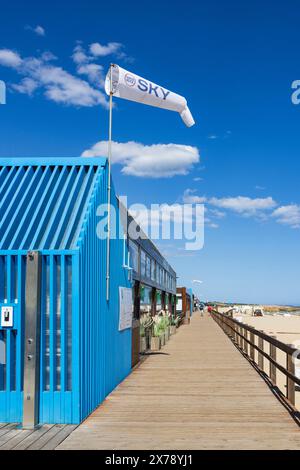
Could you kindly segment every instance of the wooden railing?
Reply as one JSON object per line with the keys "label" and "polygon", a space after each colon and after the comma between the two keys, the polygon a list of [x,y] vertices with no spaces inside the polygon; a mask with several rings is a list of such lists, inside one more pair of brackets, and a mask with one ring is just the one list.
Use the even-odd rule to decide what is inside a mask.
{"label": "wooden railing", "polygon": [[[291,405],[295,406],[295,385],[300,386],[300,380],[295,374],[295,363],[294,358],[300,358],[299,351],[291,345],[288,345],[276,339],[276,336],[271,336],[250,326],[240,322],[230,317],[231,311],[229,311],[225,314],[213,310],[211,314],[213,318],[236,345],[247,357],[250,361],[254,363],[262,373],[267,374],[272,384],[276,387],[277,375],[277,370],[281,372],[286,378],[286,398]],[[277,349],[283,351],[286,355],[286,367],[278,363],[277,358]],[[269,362],[268,373],[266,373],[264,361],[265,359]]]}

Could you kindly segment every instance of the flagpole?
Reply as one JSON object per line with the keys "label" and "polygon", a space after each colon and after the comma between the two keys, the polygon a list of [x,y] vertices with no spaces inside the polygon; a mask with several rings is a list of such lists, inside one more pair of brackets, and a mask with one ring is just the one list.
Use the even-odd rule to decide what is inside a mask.
{"label": "flagpole", "polygon": [[107,302],[109,301],[110,289],[110,246],[111,224],[111,206],[110,208],[111,202],[111,168],[112,146],[112,105],[113,96],[112,73],[112,69],[113,65],[111,63],[110,68],[110,84],[109,107],[109,128],[108,151],[108,184],[107,182],[108,188],[108,215],[107,244],[107,251],[106,282],[106,298]]}

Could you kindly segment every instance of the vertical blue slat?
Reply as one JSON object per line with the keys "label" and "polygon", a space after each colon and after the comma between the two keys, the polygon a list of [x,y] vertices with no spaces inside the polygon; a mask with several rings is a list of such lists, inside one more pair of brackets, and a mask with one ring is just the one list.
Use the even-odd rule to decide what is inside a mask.
{"label": "vertical blue slat", "polygon": [[56,273],[56,257],[52,255],[50,257],[50,392],[54,393],[56,386],[56,298],[57,294]]}
{"label": "vertical blue slat", "polygon": [[22,333],[24,326],[24,290],[23,286],[24,272],[24,264],[22,255],[19,255],[17,259],[17,285],[18,283],[17,297],[19,309],[19,326],[17,334],[16,357],[16,387],[17,391],[21,392],[23,385],[23,366],[22,368],[23,360],[23,337]]}
{"label": "vertical blue slat", "polygon": [[81,288],[79,276],[80,276],[79,265],[79,253],[72,256],[72,380],[73,402],[73,416],[74,422],[79,422],[82,418],[79,403],[81,390],[80,377],[80,372],[82,366],[80,340],[80,313],[79,308],[80,302]]}
{"label": "vertical blue slat", "polygon": [[[11,331],[9,328],[7,331],[7,348],[6,346],[7,351],[6,374],[6,387],[7,391],[11,391],[11,376],[12,372],[11,355]],[[12,256],[8,256],[7,259],[7,273],[6,277],[7,281],[7,300],[8,304],[11,304],[12,290]]]}
{"label": "vertical blue slat", "polygon": [[66,335],[67,331],[66,327],[67,307],[67,290],[66,267],[66,259],[64,255],[61,258],[61,391],[65,392],[67,388],[66,366],[67,356],[67,340]]}

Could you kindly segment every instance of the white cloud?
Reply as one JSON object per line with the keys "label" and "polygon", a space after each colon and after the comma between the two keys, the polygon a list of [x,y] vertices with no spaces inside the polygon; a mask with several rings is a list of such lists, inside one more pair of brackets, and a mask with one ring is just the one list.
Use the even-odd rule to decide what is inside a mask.
{"label": "white cloud", "polygon": [[45,30],[42,26],[38,25],[38,27],[37,25],[35,29],[34,27],[34,31],[37,35],[41,36],[45,36]]}
{"label": "white cloud", "polygon": [[209,227],[215,229],[219,228],[219,225],[215,223],[209,223]]}
{"label": "white cloud", "polygon": [[196,280],[192,280],[192,283],[201,284],[203,283],[203,281],[195,279]]}
{"label": "white cloud", "polygon": [[7,49],[0,49],[0,65],[13,68],[17,68],[22,64],[22,60],[19,54],[11,50]]}
{"label": "white cloud", "polygon": [[86,75],[88,78],[90,82],[100,85],[103,85],[105,80],[103,70],[103,66],[99,65],[100,64],[88,63],[90,64],[86,64],[80,65],[77,69],[77,73],[81,75]]}
{"label": "white cloud", "polygon": [[206,203],[205,210],[206,215],[205,220],[206,226],[213,228],[217,228],[220,226],[214,222],[213,219],[222,219],[227,216],[227,211],[231,211],[243,217],[252,217],[257,220],[264,221],[274,219],[277,223],[288,226],[292,228],[300,228],[300,204],[295,204],[283,205],[278,207],[278,203],[270,196],[265,198],[253,198],[242,196],[221,198],[200,196],[197,195],[197,190],[189,189],[185,189],[182,199],[184,203],[196,204],[199,203]]}
{"label": "white cloud", "polygon": [[198,182],[203,180],[203,178],[199,177],[195,177],[194,179],[193,177],[193,181]]}
{"label": "white cloud", "polygon": [[14,84],[12,85],[13,89],[14,89],[20,93],[26,94],[30,96],[32,96],[32,95],[34,92],[39,86],[38,82],[30,78],[25,78],[18,84]]}
{"label": "white cloud", "polygon": [[91,87],[89,83],[76,77],[75,77],[59,67],[49,66],[51,67],[42,67],[37,74],[35,74],[40,81],[46,88],[45,94],[47,98],[56,102],[68,105],[92,107],[100,104],[106,106],[106,99],[103,93]]}
{"label": "white cloud", "polygon": [[[178,175],[187,175],[194,164],[198,163],[200,158],[198,148],[186,145],[172,144],[161,144],[145,145],[132,141],[124,143],[113,142],[112,162],[123,166],[122,171],[123,174],[140,177],[157,178],[169,178]],[[82,153],[83,157],[107,156],[107,141],[101,141]]]}
{"label": "white cloud", "polygon": [[278,223],[290,226],[293,228],[300,228],[300,205],[292,204],[288,205],[279,207],[272,213],[272,217],[276,218]]}
{"label": "white cloud", "polygon": [[[38,88],[42,88],[46,97],[54,102],[67,105],[91,107],[92,106],[101,105],[106,108],[107,106],[107,100],[105,94],[99,90],[94,88],[88,82],[69,73],[61,67],[51,64],[52,60],[57,59],[52,54],[48,52],[39,57],[30,57],[22,59],[19,55],[13,51],[7,50],[0,50],[0,64],[15,69],[21,75],[25,77],[19,84],[14,85],[14,89],[22,93],[32,94]],[[91,70],[88,76],[91,77]]]}
{"label": "white cloud", "polygon": [[214,197],[209,199],[209,203],[214,206],[225,209],[231,210],[240,214],[247,215],[255,215],[261,211],[269,210],[275,208],[277,204],[272,197],[262,198],[252,198],[240,196],[235,197],[231,197],[219,198]]}
{"label": "white cloud", "polygon": [[208,139],[213,140],[215,140],[219,137],[216,135],[210,135],[209,134]]}
{"label": "white cloud", "polygon": [[40,25],[38,25],[35,27],[33,27],[28,25],[24,28],[35,33],[39,36],[45,36],[46,33],[44,28]]}
{"label": "white cloud", "polygon": [[102,57],[118,53],[123,47],[124,46],[120,43],[116,42],[110,42],[106,45],[101,45],[100,43],[96,42],[97,43],[92,43],[90,46],[90,50],[91,54],[97,57]]}
{"label": "white cloud", "polygon": [[217,209],[209,209],[209,211],[210,215],[219,219],[226,217],[226,213]]}
{"label": "white cloud", "polygon": [[94,58],[87,55],[85,50],[81,44],[76,44],[78,45],[74,48],[72,58],[77,67],[77,74],[81,75],[85,75],[91,83],[99,85],[104,86],[105,77],[104,76],[104,68],[102,65],[98,64],[92,62]]}
{"label": "white cloud", "polygon": [[162,204],[155,208],[148,208],[139,204],[130,206],[129,212],[135,220],[141,227],[146,233],[150,235],[151,231],[154,227],[161,227],[162,224],[166,222],[170,222],[174,224],[192,223],[194,219],[194,214],[192,211],[186,210],[183,204]]}
{"label": "white cloud", "polygon": [[183,198],[183,202],[187,204],[201,204],[207,201],[207,198],[204,196],[199,196],[195,194],[197,190],[187,189],[184,192]]}
{"label": "white cloud", "polygon": [[72,56],[73,60],[76,64],[83,64],[89,62],[90,58],[87,55],[85,50],[80,43],[74,48]]}

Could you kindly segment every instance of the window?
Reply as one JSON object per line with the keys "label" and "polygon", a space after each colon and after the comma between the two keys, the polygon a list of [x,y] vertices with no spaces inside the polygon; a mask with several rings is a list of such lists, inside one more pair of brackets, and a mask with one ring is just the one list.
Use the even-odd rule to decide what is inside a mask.
{"label": "window", "polygon": [[135,243],[130,240],[129,239],[129,244],[130,260],[130,264],[133,269],[136,273],[139,273],[139,251],[138,247]]}
{"label": "window", "polygon": [[162,308],[162,295],[161,291],[156,291],[156,311],[159,312]]}
{"label": "window", "polygon": [[159,285],[160,281],[160,267],[157,263],[156,265],[156,281]]}
{"label": "window", "polygon": [[151,279],[151,261],[149,257],[147,255],[146,258],[146,277],[149,279]]}
{"label": "window", "polygon": [[151,262],[151,279],[152,281],[156,281],[156,264],[155,260],[152,259]]}
{"label": "window", "polygon": [[141,276],[145,276],[146,268],[146,255],[144,251],[142,249],[141,252]]}
{"label": "window", "polygon": [[146,313],[151,312],[151,307],[152,303],[151,298],[152,291],[151,288],[141,285],[140,300],[140,309],[141,313]]}
{"label": "window", "polygon": [[163,268],[160,268],[160,281],[159,279],[160,286],[163,286],[164,282],[164,273]]}

